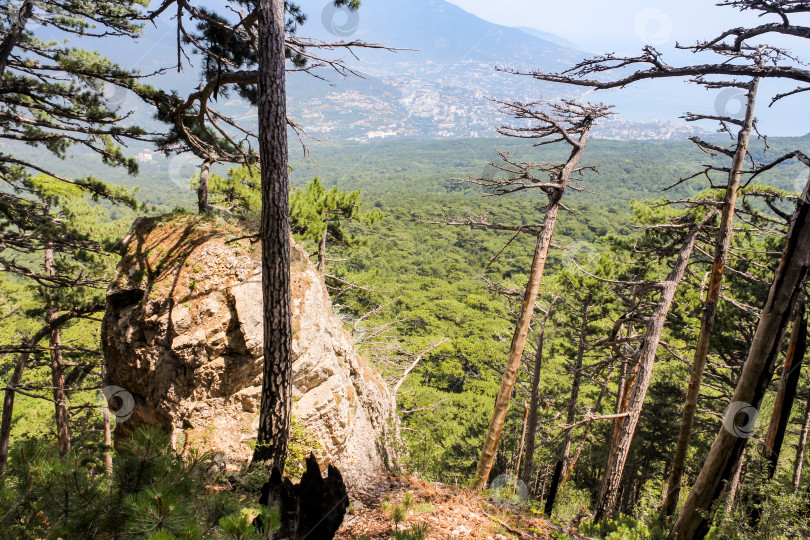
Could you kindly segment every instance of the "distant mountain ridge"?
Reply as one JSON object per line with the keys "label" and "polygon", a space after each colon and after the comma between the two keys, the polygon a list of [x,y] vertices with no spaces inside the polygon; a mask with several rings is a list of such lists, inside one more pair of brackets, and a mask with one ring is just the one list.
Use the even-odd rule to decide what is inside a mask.
{"label": "distant mountain ridge", "polygon": [[[409,50],[390,52],[359,50],[351,65],[370,78],[364,82],[348,79],[335,80],[334,74],[322,73],[335,84],[330,87],[305,75],[295,74],[289,78],[292,112],[299,117],[310,132],[319,137],[365,140],[397,137],[458,138],[494,136],[496,128],[509,121],[486,97],[527,102],[578,95],[581,91],[498,72],[496,66],[525,70],[562,71],[587,55],[562,37],[533,28],[513,28],[490,23],[444,0],[365,0],[357,13],[336,10],[314,0],[299,0],[308,20],[301,30],[301,34],[328,41],[356,39]],[[642,125],[617,119],[607,121],[597,130],[596,137],[654,139],[685,138],[701,131],[685,124],[650,121]],[[379,83],[388,86],[388,91],[376,94],[365,91],[361,87],[380,87]],[[313,94],[313,87],[322,91],[321,97],[308,101],[294,97]]]}
{"label": "distant mountain ridge", "polygon": [[[360,9],[354,17],[339,11],[326,20],[335,21],[335,27],[326,28],[324,14],[334,12],[320,0],[300,0],[299,3],[308,15],[308,20],[301,33],[326,40],[334,40],[341,37],[357,39],[404,48],[417,49],[419,53],[398,53],[395,58],[385,58],[385,53],[359,54],[364,64],[413,62],[443,64],[456,64],[474,62],[523,64],[544,69],[558,69],[567,65],[582,54],[574,48],[563,47],[549,39],[528,33],[524,30],[493,24],[465,11],[459,7],[443,0],[364,0]],[[340,29],[351,35],[339,36]]]}
{"label": "distant mountain ridge", "polygon": [[[339,54],[364,78],[344,78],[324,68],[317,72],[327,82],[303,73],[291,73],[288,78],[289,112],[311,135],[321,139],[366,141],[383,138],[470,138],[495,136],[495,129],[509,121],[486,97],[527,102],[578,95],[575,89],[498,72],[496,66],[525,70],[561,71],[587,55],[563,38],[534,28],[513,28],[490,23],[444,0],[364,0],[359,12],[349,13],[321,0],[298,0],[308,20],[300,29],[300,35],[330,42],[360,40],[408,50],[390,52],[377,49],[357,49],[357,59],[344,51]],[[149,27],[137,47],[111,47],[109,54],[122,65],[138,65],[145,73],[173,64],[177,37],[169,18]],[[605,122],[594,135],[614,139],[661,139],[684,138],[697,132],[692,126],[653,121],[640,124],[615,119]],[[186,93],[200,84],[196,67],[186,65],[184,73],[170,72],[159,78],[156,85]],[[255,110],[235,99],[224,108],[227,114],[244,119],[248,127],[255,127]],[[149,122],[146,110],[140,110],[137,121]],[[137,110],[145,106],[129,102]],[[640,100],[627,100],[632,107]],[[211,8],[221,8],[214,2],[209,2]],[[190,59],[199,64],[199,57]]]}
{"label": "distant mountain ridge", "polygon": [[552,33],[529,27],[521,26],[513,27],[535,37],[537,37],[563,47],[566,47],[579,50],[580,48],[578,45],[562,37]]}

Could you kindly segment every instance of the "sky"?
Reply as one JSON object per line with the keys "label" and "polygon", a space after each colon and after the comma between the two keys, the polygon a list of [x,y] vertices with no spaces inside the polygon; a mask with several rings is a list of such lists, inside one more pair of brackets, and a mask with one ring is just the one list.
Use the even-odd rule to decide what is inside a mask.
{"label": "sky", "polygon": [[[652,45],[664,54],[664,60],[673,65],[712,61],[705,54],[698,60],[690,52],[675,50],[676,40],[684,46],[719,35],[724,30],[738,26],[751,26],[776,20],[773,16],[758,18],[755,13],[715,5],[716,0],[446,0],[483,19],[500,25],[531,27],[561,36],[587,53],[612,52],[623,55],[637,55],[645,44]],[[616,105],[618,113],[628,120],[644,122],[656,119],[682,122],[678,117],[686,111],[712,113],[714,100],[706,97],[706,90],[679,79],[662,81],[650,81],[634,84],[621,91],[600,92],[597,100]],[[810,93],[797,95],[767,107],[770,97],[794,89],[797,84],[787,81],[767,80],[760,87],[761,98],[757,113],[760,127],[769,135],[804,135],[810,130]],[[768,42],[791,49],[810,64],[810,40],[791,38],[776,39],[769,36]],[[310,15],[309,25],[317,29],[320,7],[330,0],[300,0]],[[793,22],[810,26],[810,16],[793,16]],[[225,0],[202,0],[221,11]],[[373,0],[384,3],[399,0]]]}
{"label": "sky", "polygon": [[751,12],[743,13],[733,8],[716,6],[712,0],[564,0],[447,0],[470,12],[489,21],[508,26],[527,26],[557,34],[575,43],[588,52],[601,52],[605,51],[628,52],[637,51],[639,47],[652,39],[657,46],[666,47],[674,45],[676,39],[683,44],[708,37],[735,26],[757,24],[760,20]]}
{"label": "sky", "polygon": [[[687,45],[719,36],[723,31],[740,26],[753,26],[778,20],[773,16],[759,17],[753,12],[742,12],[734,8],[716,6],[716,0],[566,0],[447,0],[467,11],[496,24],[529,27],[555,34],[572,42],[585,52],[598,54],[608,52],[636,56],[644,45],[652,45],[664,54],[664,60],[672,65],[687,65],[691,63],[710,61],[705,55],[696,60],[690,52],[677,50],[675,44]],[[773,107],[759,106],[757,112],[759,126],[770,135],[801,135],[807,133],[810,122],[810,94],[801,94],[776,103]],[[627,119],[638,121],[661,114],[655,99],[664,90],[672,94],[682,93],[684,102],[703,103],[702,89],[681,80],[649,81],[632,85],[623,91],[616,93],[617,99],[631,99],[648,104],[651,110],[638,109],[636,116],[624,114]],[[769,35],[767,43],[788,49],[810,64],[810,40]],[[798,84],[788,81],[766,80],[760,86],[760,105],[766,105],[774,95],[794,89]],[[793,24],[810,25],[810,16],[792,16]],[[621,106],[608,92],[605,101],[616,104],[621,112]]]}

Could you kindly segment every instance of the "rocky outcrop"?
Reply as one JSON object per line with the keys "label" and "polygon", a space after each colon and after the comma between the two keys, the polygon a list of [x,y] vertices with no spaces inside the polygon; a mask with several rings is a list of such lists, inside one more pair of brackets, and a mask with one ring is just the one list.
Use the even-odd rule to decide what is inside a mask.
{"label": "rocky outcrop", "polygon": [[[134,397],[132,416],[116,426],[116,437],[125,436],[144,423],[170,429],[177,444],[193,444],[224,454],[233,465],[249,458],[257,427],[262,368],[262,302],[260,257],[257,247],[237,238],[246,233],[220,221],[182,217],[138,219],[124,243],[122,259],[107,294],[108,305],[101,329],[109,384],[121,387]],[[308,454],[312,449],[323,467],[333,463],[344,470],[363,472],[382,470],[393,461],[389,433],[394,433],[390,391],[373,367],[355,352],[350,336],[335,317],[323,282],[302,249],[292,243],[292,279],[294,375],[293,416]]]}

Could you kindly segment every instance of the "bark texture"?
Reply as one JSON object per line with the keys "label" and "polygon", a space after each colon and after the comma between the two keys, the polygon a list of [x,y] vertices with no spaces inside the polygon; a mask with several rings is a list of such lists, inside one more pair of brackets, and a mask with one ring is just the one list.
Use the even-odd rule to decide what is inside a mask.
{"label": "bark texture", "polygon": [[209,185],[211,162],[210,160],[205,160],[201,166],[200,175],[200,182],[198,188],[198,212],[201,214],[205,213],[209,208]]}
{"label": "bark texture", "polygon": [[[55,417],[57,438],[59,453],[61,457],[65,456],[70,449],[71,443],[66,391],[65,390],[64,369],[62,361],[61,342],[61,329],[52,323],[58,318],[58,312],[53,306],[49,305],[46,311],[46,324],[51,325],[49,334],[52,388],[55,410]],[[53,249],[49,248],[45,250],[45,274],[52,277],[55,275]],[[51,290],[47,288],[46,295],[50,304]]]}
{"label": "bark texture", "polygon": [[714,259],[701,319],[701,324],[684,405],[676,450],[672,463],[664,509],[667,516],[673,515],[678,502],[685,465],[690,443],[701,385],[715,322],[723,276],[731,243],[736,206],[742,173],[748,153],[749,143],[755,120],[754,116],[759,80],[755,78],[748,92],[744,123],[738,134],[736,149],[729,177],[715,249]]}
{"label": "bark texture", "polygon": [[534,467],[534,453],[536,441],[536,432],[538,417],[539,397],[539,387],[543,358],[544,337],[547,324],[554,305],[558,299],[555,297],[544,315],[539,328],[537,346],[531,385],[528,416],[526,430],[526,439],[525,444],[526,448],[525,455],[518,473],[519,478],[529,487],[532,483],[532,471]]}
{"label": "bark texture", "polygon": [[[806,277],[810,250],[810,205],[807,201],[809,185],[805,188],[792,217],[786,243],[780,264],[776,271],[748,356],[731,402],[758,409],[772,377],[785,332],[792,318],[793,310]],[[676,540],[703,538],[708,531],[713,514],[713,505],[729,480],[746,446],[748,438],[739,436],[738,419],[733,421],[732,430],[721,427],[694,485],[679,514],[670,536]]]}
{"label": "bark texture", "polygon": [[617,419],[616,428],[594,517],[594,521],[600,521],[613,513],[631,444],[650,382],[656,354],[665,322],[677,288],[683,277],[693,250],[696,238],[701,229],[714,214],[710,212],[703,221],[694,225],[687,235],[672,269],[665,281],[659,284],[661,294],[649,322],[640,350],[633,382],[627,381],[625,393],[627,397],[626,406],[620,407],[626,416]]}
{"label": "bark texture", "polygon": [[259,132],[262,190],[261,236],[262,240],[262,282],[264,306],[264,367],[257,445],[253,460],[268,461],[283,474],[288,441],[292,401],[292,339],[291,316],[289,193],[286,117],[285,60],[285,10],[283,0],[260,0],[258,4],[260,61],[259,88]]}

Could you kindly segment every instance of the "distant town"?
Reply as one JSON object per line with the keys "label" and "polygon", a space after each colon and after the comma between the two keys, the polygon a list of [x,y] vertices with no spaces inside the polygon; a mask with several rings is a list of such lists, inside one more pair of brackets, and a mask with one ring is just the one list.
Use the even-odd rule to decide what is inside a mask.
{"label": "distant town", "polygon": [[[444,65],[429,62],[420,66],[390,65],[380,69],[371,68],[371,74],[384,83],[384,91],[374,86],[375,92],[354,85],[350,79],[338,81],[326,94],[308,99],[296,99],[293,92],[289,110],[310,136],[326,139],[342,139],[362,142],[393,138],[475,138],[496,136],[496,128],[513,121],[500,111],[495,99],[532,102],[542,98],[561,98],[559,88],[553,89],[528,77],[518,77],[496,71],[488,64]],[[595,138],[622,140],[671,140],[684,139],[705,132],[694,125],[669,121],[633,122],[624,120],[618,115],[599,124],[594,133]]]}

